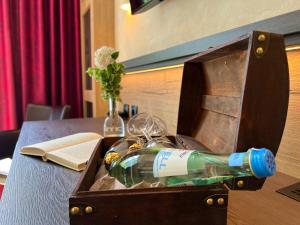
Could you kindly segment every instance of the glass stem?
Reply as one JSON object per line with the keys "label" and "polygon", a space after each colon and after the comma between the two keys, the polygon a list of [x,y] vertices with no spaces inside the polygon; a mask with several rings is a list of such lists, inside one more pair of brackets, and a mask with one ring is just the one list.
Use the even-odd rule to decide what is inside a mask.
{"label": "glass stem", "polygon": [[149,135],[148,131],[144,129],[141,130],[144,135],[149,143],[151,141],[153,140],[151,136],[152,135]]}

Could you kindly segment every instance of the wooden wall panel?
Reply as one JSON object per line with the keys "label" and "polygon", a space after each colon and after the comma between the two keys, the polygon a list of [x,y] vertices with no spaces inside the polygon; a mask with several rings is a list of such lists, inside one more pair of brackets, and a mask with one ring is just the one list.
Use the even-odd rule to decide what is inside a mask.
{"label": "wooden wall panel", "polygon": [[299,95],[300,91],[300,50],[296,50],[298,51],[292,51],[287,53],[289,66],[290,80],[290,92],[291,94],[298,93]]}
{"label": "wooden wall panel", "polygon": [[[123,89],[121,94],[123,102],[132,105],[138,105],[140,112],[146,111],[158,116],[166,121],[171,134],[176,134],[177,125],[177,121],[179,102],[182,73],[183,67],[160,70],[149,72],[143,72],[124,76],[122,83]],[[276,159],[279,172],[280,171],[295,177],[300,178],[300,51],[293,51],[288,53],[290,77],[290,94],[289,107],[286,125],[279,150]]]}
{"label": "wooden wall panel", "polygon": [[300,106],[300,93],[296,94],[290,94],[288,115],[284,132],[278,153],[277,158],[276,156],[277,162],[278,170],[282,171],[293,176],[300,178],[300,112],[299,114]]}
{"label": "wooden wall panel", "polygon": [[281,142],[277,157],[276,156],[277,162],[278,170],[298,178],[300,178],[300,51],[293,51],[288,53],[288,57],[290,76],[290,89],[289,106],[287,118],[283,136]]}
{"label": "wooden wall panel", "polygon": [[[90,47],[90,57],[92,58],[86,60],[91,62],[91,66],[94,66],[94,52],[99,48],[103,46],[107,46],[114,47],[114,1],[100,0],[82,0],[80,1],[81,35],[82,74],[83,99],[83,103],[87,102],[92,104],[92,113],[93,117],[105,116],[108,110],[108,104],[101,97],[101,92],[100,85],[93,77],[92,82],[91,89],[86,89],[86,71],[88,66],[85,65],[86,59],[86,52],[85,39],[85,26],[89,25],[84,23],[84,18],[88,9],[90,13]],[[84,103],[84,116],[87,117],[87,107]]]}
{"label": "wooden wall panel", "polygon": [[138,112],[148,112],[158,116],[165,120],[167,123],[169,133],[174,134],[176,133],[177,122],[177,118],[179,102],[181,84],[182,72],[182,67],[177,68],[167,69],[149,72],[145,72],[137,74],[133,74],[125,75],[122,81],[123,88],[121,94],[122,99],[122,103],[126,103],[130,105],[138,105]]}
{"label": "wooden wall panel", "polygon": [[[91,12],[92,30],[91,28],[92,44],[91,48],[92,56],[92,66],[94,66],[94,53],[99,47],[105,46],[114,47],[114,1],[100,0],[91,0]],[[94,105],[93,109],[95,117],[101,117],[105,116],[108,111],[108,106],[107,102],[102,99],[101,94],[100,84],[93,79],[94,101]]]}

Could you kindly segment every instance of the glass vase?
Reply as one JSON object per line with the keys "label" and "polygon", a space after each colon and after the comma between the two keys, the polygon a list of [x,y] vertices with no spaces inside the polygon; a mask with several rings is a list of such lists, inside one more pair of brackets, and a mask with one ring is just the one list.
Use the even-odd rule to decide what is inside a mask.
{"label": "glass vase", "polygon": [[123,119],[120,117],[117,111],[116,106],[116,100],[117,99],[110,97],[108,101],[109,105],[109,114],[106,118],[104,122],[104,136],[107,137],[124,137],[125,135],[125,128]]}

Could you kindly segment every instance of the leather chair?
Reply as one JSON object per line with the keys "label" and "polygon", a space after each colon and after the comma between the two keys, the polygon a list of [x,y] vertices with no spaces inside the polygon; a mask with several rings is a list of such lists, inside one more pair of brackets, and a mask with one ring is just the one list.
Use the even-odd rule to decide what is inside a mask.
{"label": "leather chair", "polygon": [[59,120],[69,118],[70,114],[71,107],[68,105],[54,107],[50,106],[43,105],[29,104],[28,103],[26,110],[26,112],[25,121],[29,121],[48,120]]}
{"label": "leather chair", "polygon": [[10,130],[8,131],[0,131],[0,159],[2,158],[11,157],[13,153],[15,146],[19,136],[20,130]]}
{"label": "leather chair", "polygon": [[[25,121],[51,120],[58,120],[70,118],[70,114],[71,106],[69,105],[59,106],[55,107],[43,105],[29,104],[28,104],[26,108],[26,112]],[[11,157],[14,151],[15,146],[19,136],[20,130],[11,130],[7,131],[0,131],[0,158]]]}

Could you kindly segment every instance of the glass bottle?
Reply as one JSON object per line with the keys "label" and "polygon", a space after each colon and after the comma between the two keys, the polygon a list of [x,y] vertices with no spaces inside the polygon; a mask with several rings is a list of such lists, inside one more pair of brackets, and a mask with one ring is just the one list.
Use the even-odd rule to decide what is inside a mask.
{"label": "glass bottle", "polygon": [[119,116],[117,111],[116,108],[116,98],[110,97],[108,101],[109,103],[109,114],[106,118],[104,122],[104,136],[107,137],[124,137],[125,135],[125,128],[123,119]]}
{"label": "glass bottle", "polygon": [[227,155],[221,155],[190,150],[186,150],[158,148],[140,150],[126,155],[123,158],[113,161],[109,169],[109,174],[117,179],[126,186],[129,187],[140,182],[145,181],[150,183],[159,182],[165,186],[200,185],[207,185],[213,183],[221,182],[237,177],[253,176],[262,177],[272,176],[275,172],[276,165],[272,152],[264,148],[259,149],[251,148],[247,152],[239,153],[234,153]]}
{"label": "glass bottle", "polygon": [[136,151],[140,149],[144,146],[144,140],[143,138],[128,136],[130,137],[127,137],[120,139],[113,144],[106,153],[104,157],[104,163],[107,170],[109,169],[112,162],[123,157],[127,154],[132,153],[130,152]]}

